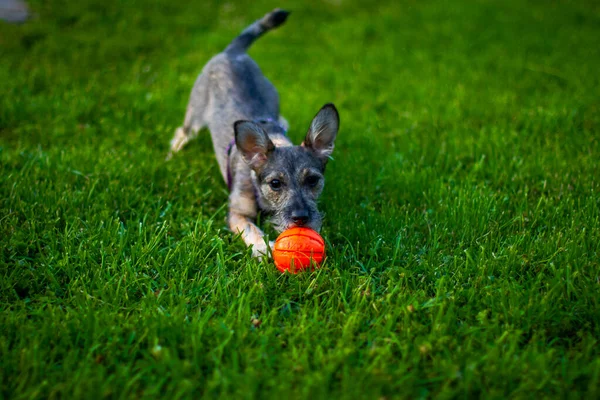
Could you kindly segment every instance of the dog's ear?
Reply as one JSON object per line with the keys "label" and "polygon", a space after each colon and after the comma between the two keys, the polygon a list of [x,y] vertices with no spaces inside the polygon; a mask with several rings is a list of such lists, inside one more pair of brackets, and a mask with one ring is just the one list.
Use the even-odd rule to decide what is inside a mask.
{"label": "dog's ear", "polygon": [[234,123],[235,140],[237,148],[240,152],[243,158],[250,167],[255,170],[262,168],[266,162],[269,154],[276,148],[265,131],[260,126],[253,122],[241,120]]}
{"label": "dog's ear", "polygon": [[311,150],[325,165],[333,151],[335,138],[339,129],[339,115],[336,107],[332,104],[325,104],[314,118],[303,142],[302,146]]}

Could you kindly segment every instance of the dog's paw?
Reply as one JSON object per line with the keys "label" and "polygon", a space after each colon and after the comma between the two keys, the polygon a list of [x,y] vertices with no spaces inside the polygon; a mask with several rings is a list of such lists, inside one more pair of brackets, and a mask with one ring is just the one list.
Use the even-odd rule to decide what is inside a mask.
{"label": "dog's paw", "polygon": [[264,242],[253,244],[252,251],[252,256],[260,261],[270,258],[272,251],[274,247],[274,241],[269,241],[268,245]]}

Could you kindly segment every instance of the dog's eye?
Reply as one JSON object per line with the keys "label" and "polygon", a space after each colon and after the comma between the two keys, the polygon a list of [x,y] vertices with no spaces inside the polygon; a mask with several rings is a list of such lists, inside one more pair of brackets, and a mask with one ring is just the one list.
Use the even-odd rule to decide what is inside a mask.
{"label": "dog's eye", "polygon": [[320,178],[318,176],[314,175],[309,175],[305,180],[305,184],[309,186],[309,187],[313,187],[317,185],[319,181]]}
{"label": "dog's eye", "polygon": [[276,191],[281,189],[282,185],[281,181],[277,179],[274,179],[270,181],[269,184],[271,188],[272,189]]}

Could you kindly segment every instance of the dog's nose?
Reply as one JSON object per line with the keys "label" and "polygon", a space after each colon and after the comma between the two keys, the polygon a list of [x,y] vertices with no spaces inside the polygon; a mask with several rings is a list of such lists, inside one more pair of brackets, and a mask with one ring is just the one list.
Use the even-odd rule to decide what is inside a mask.
{"label": "dog's nose", "polygon": [[299,226],[305,225],[308,221],[309,217],[309,214],[307,210],[305,210],[299,209],[301,210],[296,210],[291,212],[291,218],[294,223]]}

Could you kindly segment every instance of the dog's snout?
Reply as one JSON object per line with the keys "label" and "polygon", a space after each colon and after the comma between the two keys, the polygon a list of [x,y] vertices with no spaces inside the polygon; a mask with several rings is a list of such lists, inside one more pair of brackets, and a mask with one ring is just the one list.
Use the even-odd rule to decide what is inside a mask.
{"label": "dog's snout", "polygon": [[291,216],[292,221],[297,225],[300,226],[304,225],[308,222],[309,218],[309,214],[307,210],[303,209],[300,209],[292,211]]}

